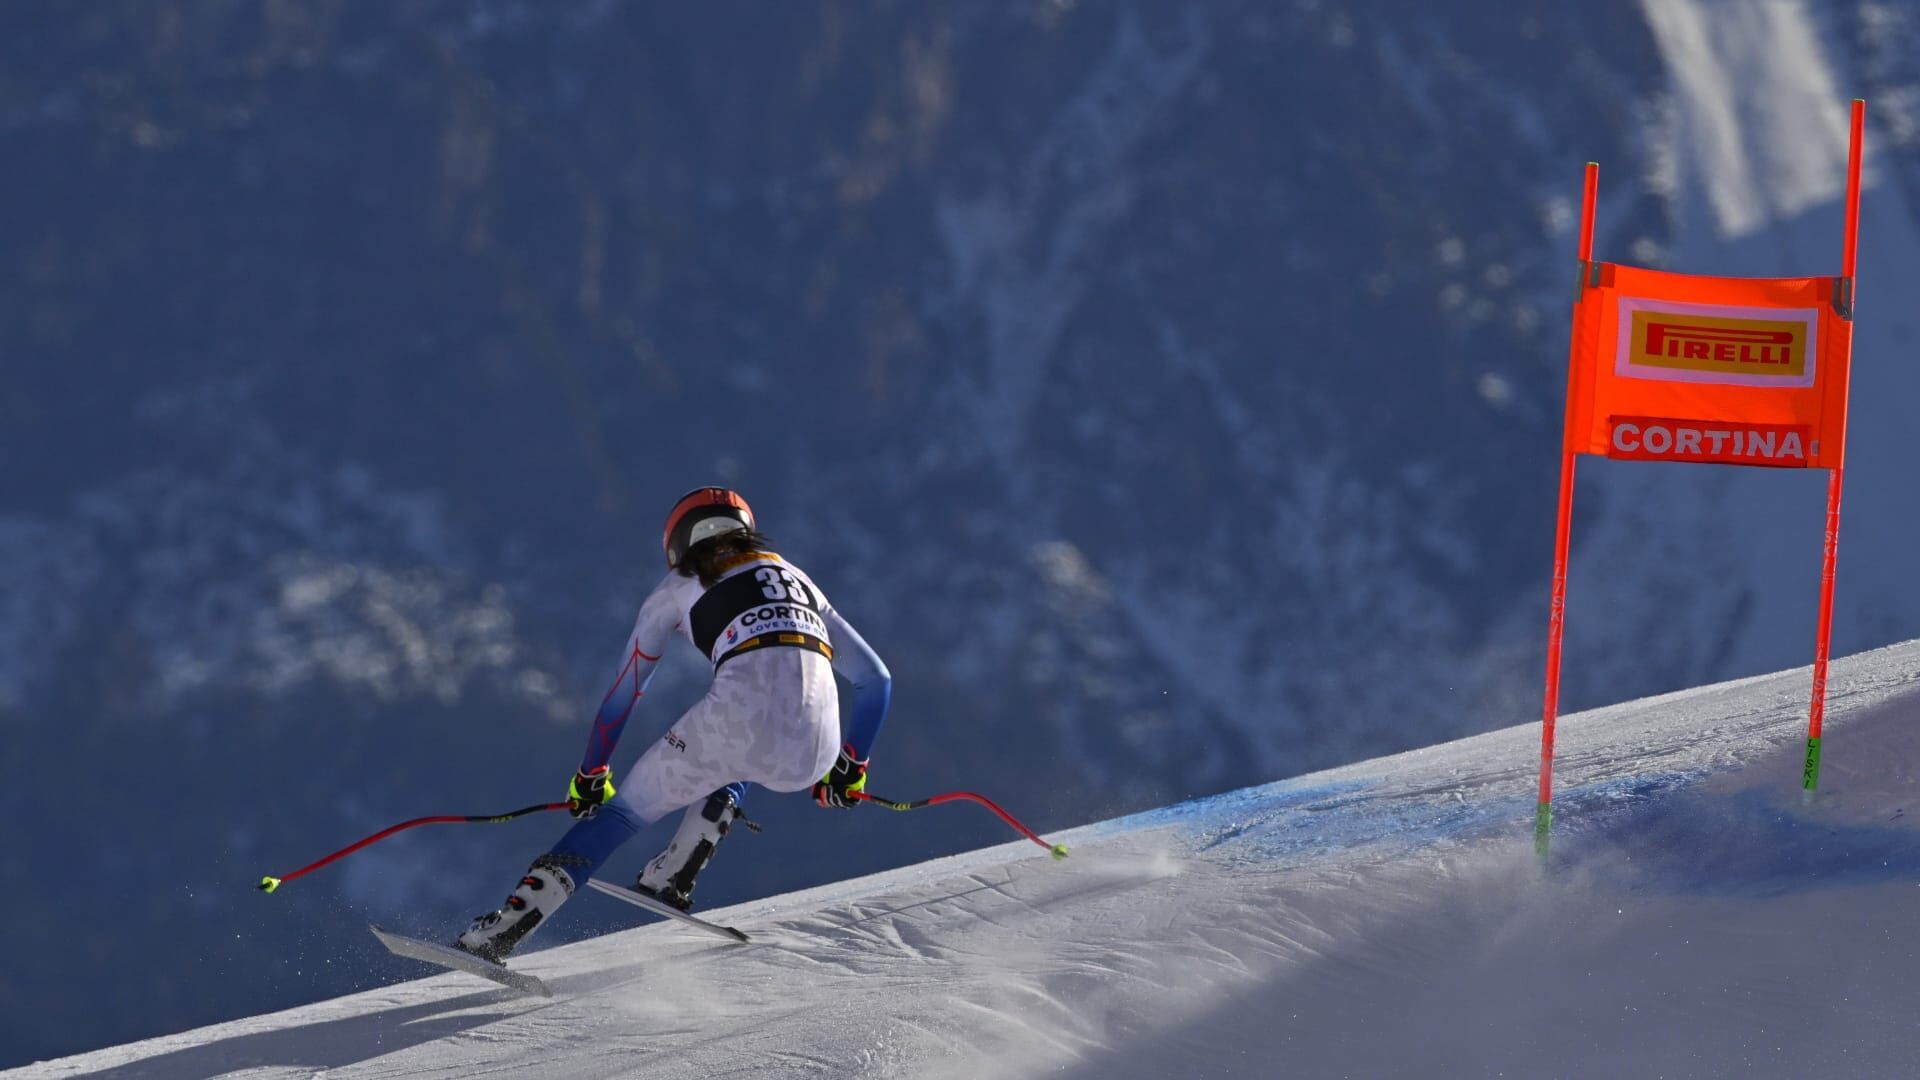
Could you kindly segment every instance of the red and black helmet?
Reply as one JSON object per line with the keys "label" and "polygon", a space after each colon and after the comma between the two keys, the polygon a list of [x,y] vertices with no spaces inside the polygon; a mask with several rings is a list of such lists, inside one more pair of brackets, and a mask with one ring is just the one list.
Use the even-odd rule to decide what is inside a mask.
{"label": "red and black helmet", "polygon": [[663,547],[669,568],[676,568],[689,549],[701,541],[729,531],[754,528],[754,516],[746,500],[733,490],[717,487],[701,487],[690,491],[676,502],[667,519],[663,534]]}

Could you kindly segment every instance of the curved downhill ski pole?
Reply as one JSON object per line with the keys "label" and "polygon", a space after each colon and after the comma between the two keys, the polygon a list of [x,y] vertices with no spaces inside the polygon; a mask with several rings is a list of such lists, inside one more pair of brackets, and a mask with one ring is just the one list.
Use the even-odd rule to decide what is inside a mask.
{"label": "curved downhill ski pole", "polygon": [[859,800],[896,811],[907,811],[954,801],[970,801],[983,806],[995,814],[1008,825],[1048,851],[1056,859],[1068,858],[1068,850],[1064,844],[1051,844],[990,799],[973,792],[949,792],[910,802],[901,802],[882,798],[862,791],[849,793]]}
{"label": "curved downhill ski pole", "polygon": [[283,883],[294,880],[398,832],[418,826],[437,823],[493,823],[506,821],[537,812],[568,809],[568,802],[535,805],[496,815],[445,815],[421,817],[391,826],[330,854],[306,866],[279,877],[264,876],[257,888],[271,894]]}

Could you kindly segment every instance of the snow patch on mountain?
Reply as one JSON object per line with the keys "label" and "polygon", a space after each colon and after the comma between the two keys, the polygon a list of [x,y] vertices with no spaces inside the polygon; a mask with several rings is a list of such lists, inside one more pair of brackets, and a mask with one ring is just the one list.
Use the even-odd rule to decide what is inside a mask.
{"label": "snow patch on mountain", "polygon": [[1831,64],[1829,43],[1807,5],[1795,1],[1732,5],[1691,0],[1644,0],[1641,6],[1669,68],[1681,103],[1678,138],[1687,149],[1722,236],[1736,238],[1844,196],[1848,148],[1846,97]]}
{"label": "snow patch on mountain", "polygon": [[[0,603],[0,701],[17,700],[33,674],[56,669],[50,658],[106,624],[140,643],[139,659],[115,666],[115,678],[136,681],[164,705],[203,690],[282,693],[319,679],[388,701],[415,694],[451,704],[479,679],[557,718],[573,715],[558,680],[517,635],[504,587],[470,580],[467,548],[434,496],[386,490],[365,470],[349,465],[326,469],[290,450],[244,408],[245,389],[228,386],[157,398],[142,416],[189,444],[204,440],[220,447],[209,468],[159,463],[74,498],[66,517],[0,516],[0,555],[11,555],[10,567],[32,566]],[[85,600],[98,594],[118,597],[116,609],[104,612]]]}

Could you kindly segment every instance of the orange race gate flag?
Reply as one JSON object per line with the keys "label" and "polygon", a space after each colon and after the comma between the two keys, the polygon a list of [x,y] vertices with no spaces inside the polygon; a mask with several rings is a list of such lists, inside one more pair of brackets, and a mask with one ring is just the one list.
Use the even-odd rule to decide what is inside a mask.
{"label": "orange race gate flag", "polygon": [[1549,635],[1536,836],[1537,851],[1546,855],[1551,823],[1553,741],[1557,713],[1573,482],[1576,456],[1784,468],[1823,468],[1830,473],[1813,685],[1803,786],[1809,796],[1818,784],[1851,354],[1855,258],[1864,102],[1853,101],[1841,275],[1832,277],[1769,279],[1696,276],[1593,261],[1592,248],[1598,166],[1587,164],[1580,249],[1581,278],[1574,308]]}
{"label": "orange race gate flag", "polygon": [[1779,467],[1842,467],[1851,325],[1844,278],[1768,279],[1709,278],[1593,262],[1575,309],[1565,450],[1605,457]]}

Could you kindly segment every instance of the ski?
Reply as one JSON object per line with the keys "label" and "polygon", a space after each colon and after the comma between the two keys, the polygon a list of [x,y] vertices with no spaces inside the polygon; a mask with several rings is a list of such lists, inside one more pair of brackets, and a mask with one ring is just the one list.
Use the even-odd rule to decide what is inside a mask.
{"label": "ski", "polygon": [[372,932],[388,950],[396,955],[476,975],[529,995],[551,998],[553,994],[543,981],[531,975],[513,971],[502,965],[449,946],[420,940],[393,933],[376,926],[369,926]]}
{"label": "ski", "polygon": [[589,886],[605,894],[650,912],[684,922],[707,932],[744,944],[751,940],[746,933],[733,927],[710,922],[681,911],[639,892],[595,878],[588,881]]}

